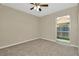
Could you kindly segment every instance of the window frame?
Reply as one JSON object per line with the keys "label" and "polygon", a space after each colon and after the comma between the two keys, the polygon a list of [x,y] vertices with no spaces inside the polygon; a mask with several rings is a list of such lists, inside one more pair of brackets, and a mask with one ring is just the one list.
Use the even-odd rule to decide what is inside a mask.
{"label": "window frame", "polygon": [[[55,24],[56,22],[55,27],[56,32],[55,30],[56,34],[55,32],[56,36],[55,39],[56,37],[56,41],[67,43],[70,43],[71,37],[70,35],[71,31],[71,16],[69,15],[61,15],[63,16],[59,16],[54,19],[56,19]],[[65,16],[69,16],[70,21],[69,19],[70,22],[69,23],[69,40],[58,39],[57,36],[57,18],[60,17],[64,17]]]}

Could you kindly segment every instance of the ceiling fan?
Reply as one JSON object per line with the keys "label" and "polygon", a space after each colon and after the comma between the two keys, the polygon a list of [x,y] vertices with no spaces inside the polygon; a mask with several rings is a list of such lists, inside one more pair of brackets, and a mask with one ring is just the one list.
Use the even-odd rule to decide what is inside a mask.
{"label": "ceiling fan", "polygon": [[48,7],[48,4],[38,3],[29,3],[33,5],[33,7],[29,9],[31,10],[36,9],[34,10],[41,11],[42,11],[41,7]]}

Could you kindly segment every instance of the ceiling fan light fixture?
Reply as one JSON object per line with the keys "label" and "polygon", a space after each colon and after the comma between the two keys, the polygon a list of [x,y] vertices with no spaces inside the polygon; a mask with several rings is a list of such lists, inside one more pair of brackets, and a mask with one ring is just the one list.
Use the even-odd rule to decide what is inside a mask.
{"label": "ceiling fan light fixture", "polygon": [[37,9],[37,6],[34,6],[34,10]]}
{"label": "ceiling fan light fixture", "polygon": [[39,11],[39,8],[35,9],[38,11]]}
{"label": "ceiling fan light fixture", "polygon": [[37,7],[38,8],[40,8],[39,4]]}
{"label": "ceiling fan light fixture", "polygon": [[38,12],[40,8],[40,7],[38,4],[37,9]]}

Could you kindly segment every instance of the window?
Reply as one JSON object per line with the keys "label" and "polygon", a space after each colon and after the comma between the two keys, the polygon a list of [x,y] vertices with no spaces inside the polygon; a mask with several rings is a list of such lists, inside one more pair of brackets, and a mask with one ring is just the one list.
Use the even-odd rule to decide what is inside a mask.
{"label": "window", "polygon": [[69,15],[65,15],[67,16],[57,17],[56,23],[57,33],[57,39],[62,40],[70,40],[69,36],[70,26],[70,16]]}

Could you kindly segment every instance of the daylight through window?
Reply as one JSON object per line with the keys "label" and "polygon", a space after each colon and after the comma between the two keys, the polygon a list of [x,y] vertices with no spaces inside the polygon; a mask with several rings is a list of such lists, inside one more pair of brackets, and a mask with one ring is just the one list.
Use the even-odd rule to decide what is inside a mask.
{"label": "daylight through window", "polygon": [[59,18],[58,16],[56,21],[57,27],[57,39],[68,40],[69,40],[69,36],[70,26],[70,16],[68,15],[60,17]]}

